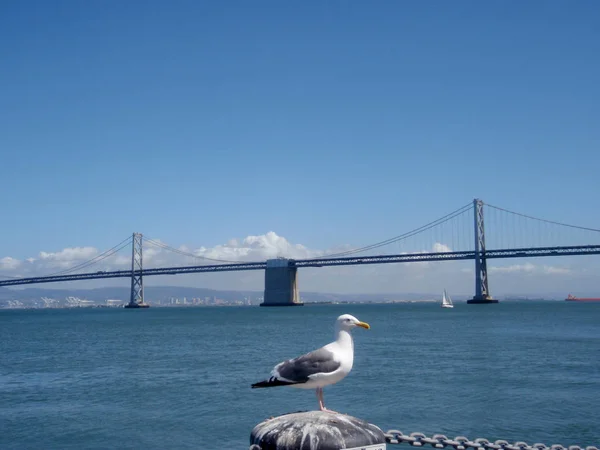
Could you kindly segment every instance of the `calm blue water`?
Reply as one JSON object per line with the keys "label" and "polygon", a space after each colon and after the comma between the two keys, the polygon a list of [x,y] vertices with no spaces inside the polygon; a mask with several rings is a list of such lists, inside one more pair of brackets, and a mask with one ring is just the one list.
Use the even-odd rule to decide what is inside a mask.
{"label": "calm blue water", "polygon": [[442,433],[448,435],[568,445],[600,445],[600,304],[577,304],[562,302],[504,303],[486,306],[459,304],[452,310],[443,310],[434,304],[380,305],[328,305],[293,308],[152,308],[148,310],[105,309],[0,311],[0,449],[104,449],[108,448],[181,449],[247,449],[252,426],[270,416],[318,407],[314,392],[287,388],[252,390],[249,384],[265,378],[274,364],[331,341],[333,322],[340,313],[351,313],[372,325],[371,330],[355,330],[355,368],[345,380],[324,390],[327,407],[368,420],[385,430],[396,428],[406,432]]}

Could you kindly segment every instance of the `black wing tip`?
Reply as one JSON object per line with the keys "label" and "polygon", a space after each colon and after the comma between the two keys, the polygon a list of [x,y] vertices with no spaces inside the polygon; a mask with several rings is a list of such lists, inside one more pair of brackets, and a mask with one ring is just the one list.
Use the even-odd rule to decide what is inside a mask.
{"label": "black wing tip", "polygon": [[295,382],[282,381],[276,378],[272,377],[272,378],[255,383],[251,385],[251,388],[264,388],[269,387],[284,386],[288,385],[299,384]]}

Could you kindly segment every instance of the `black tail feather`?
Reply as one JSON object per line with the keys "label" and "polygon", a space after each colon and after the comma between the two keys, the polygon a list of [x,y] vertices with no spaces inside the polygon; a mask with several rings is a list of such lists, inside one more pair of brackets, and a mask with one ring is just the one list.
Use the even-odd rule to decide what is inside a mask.
{"label": "black tail feather", "polygon": [[299,383],[294,382],[282,381],[276,378],[272,377],[270,379],[255,383],[250,386],[253,388],[263,388],[281,386],[292,385],[297,384]]}

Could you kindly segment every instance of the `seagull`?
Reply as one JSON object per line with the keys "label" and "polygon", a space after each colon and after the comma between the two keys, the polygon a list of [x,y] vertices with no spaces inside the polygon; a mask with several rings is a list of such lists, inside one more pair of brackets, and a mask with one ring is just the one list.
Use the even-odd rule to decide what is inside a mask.
{"label": "seagull", "polygon": [[270,378],[251,385],[252,388],[261,388],[281,386],[289,386],[302,389],[316,389],[316,393],[320,411],[336,412],[325,408],[323,396],[323,387],[337,383],[347,376],[353,365],[354,348],[353,341],[350,331],[357,326],[370,330],[370,325],[349,314],[345,314],[338,317],[335,324],[335,330],[336,340],[323,347],[293,359],[286,360],[276,365],[271,372]]}

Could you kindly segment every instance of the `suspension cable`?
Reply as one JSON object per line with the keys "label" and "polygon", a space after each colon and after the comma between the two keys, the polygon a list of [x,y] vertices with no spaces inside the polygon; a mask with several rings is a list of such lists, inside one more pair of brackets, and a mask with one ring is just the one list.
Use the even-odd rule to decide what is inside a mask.
{"label": "suspension cable", "polygon": [[442,217],[410,231],[397,236],[374,244],[359,248],[338,253],[328,254],[310,259],[316,259],[338,257],[354,254],[380,247],[403,240],[407,238],[428,230],[434,227],[452,219],[462,214],[473,207],[471,202]]}
{"label": "suspension cable", "polygon": [[512,211],[499,207],[486,203],[484,204],[492,208],[526,218],[557,225],[583,230],[596,232],[600,232],[600,229],[593,228],[574,225],[545,219],[535,217],[520,213]]}
{"label": "suspension cable", "polygon": [[62,270],[45,276],[54,276],[58,275],[67,274],[76,270],[87,267],[107,258],[115,254],[119,251],[126,247],[130,244],[132,237],[130,236],[118,244],[96,256],[87,261],[81,263],[73,267]]}

